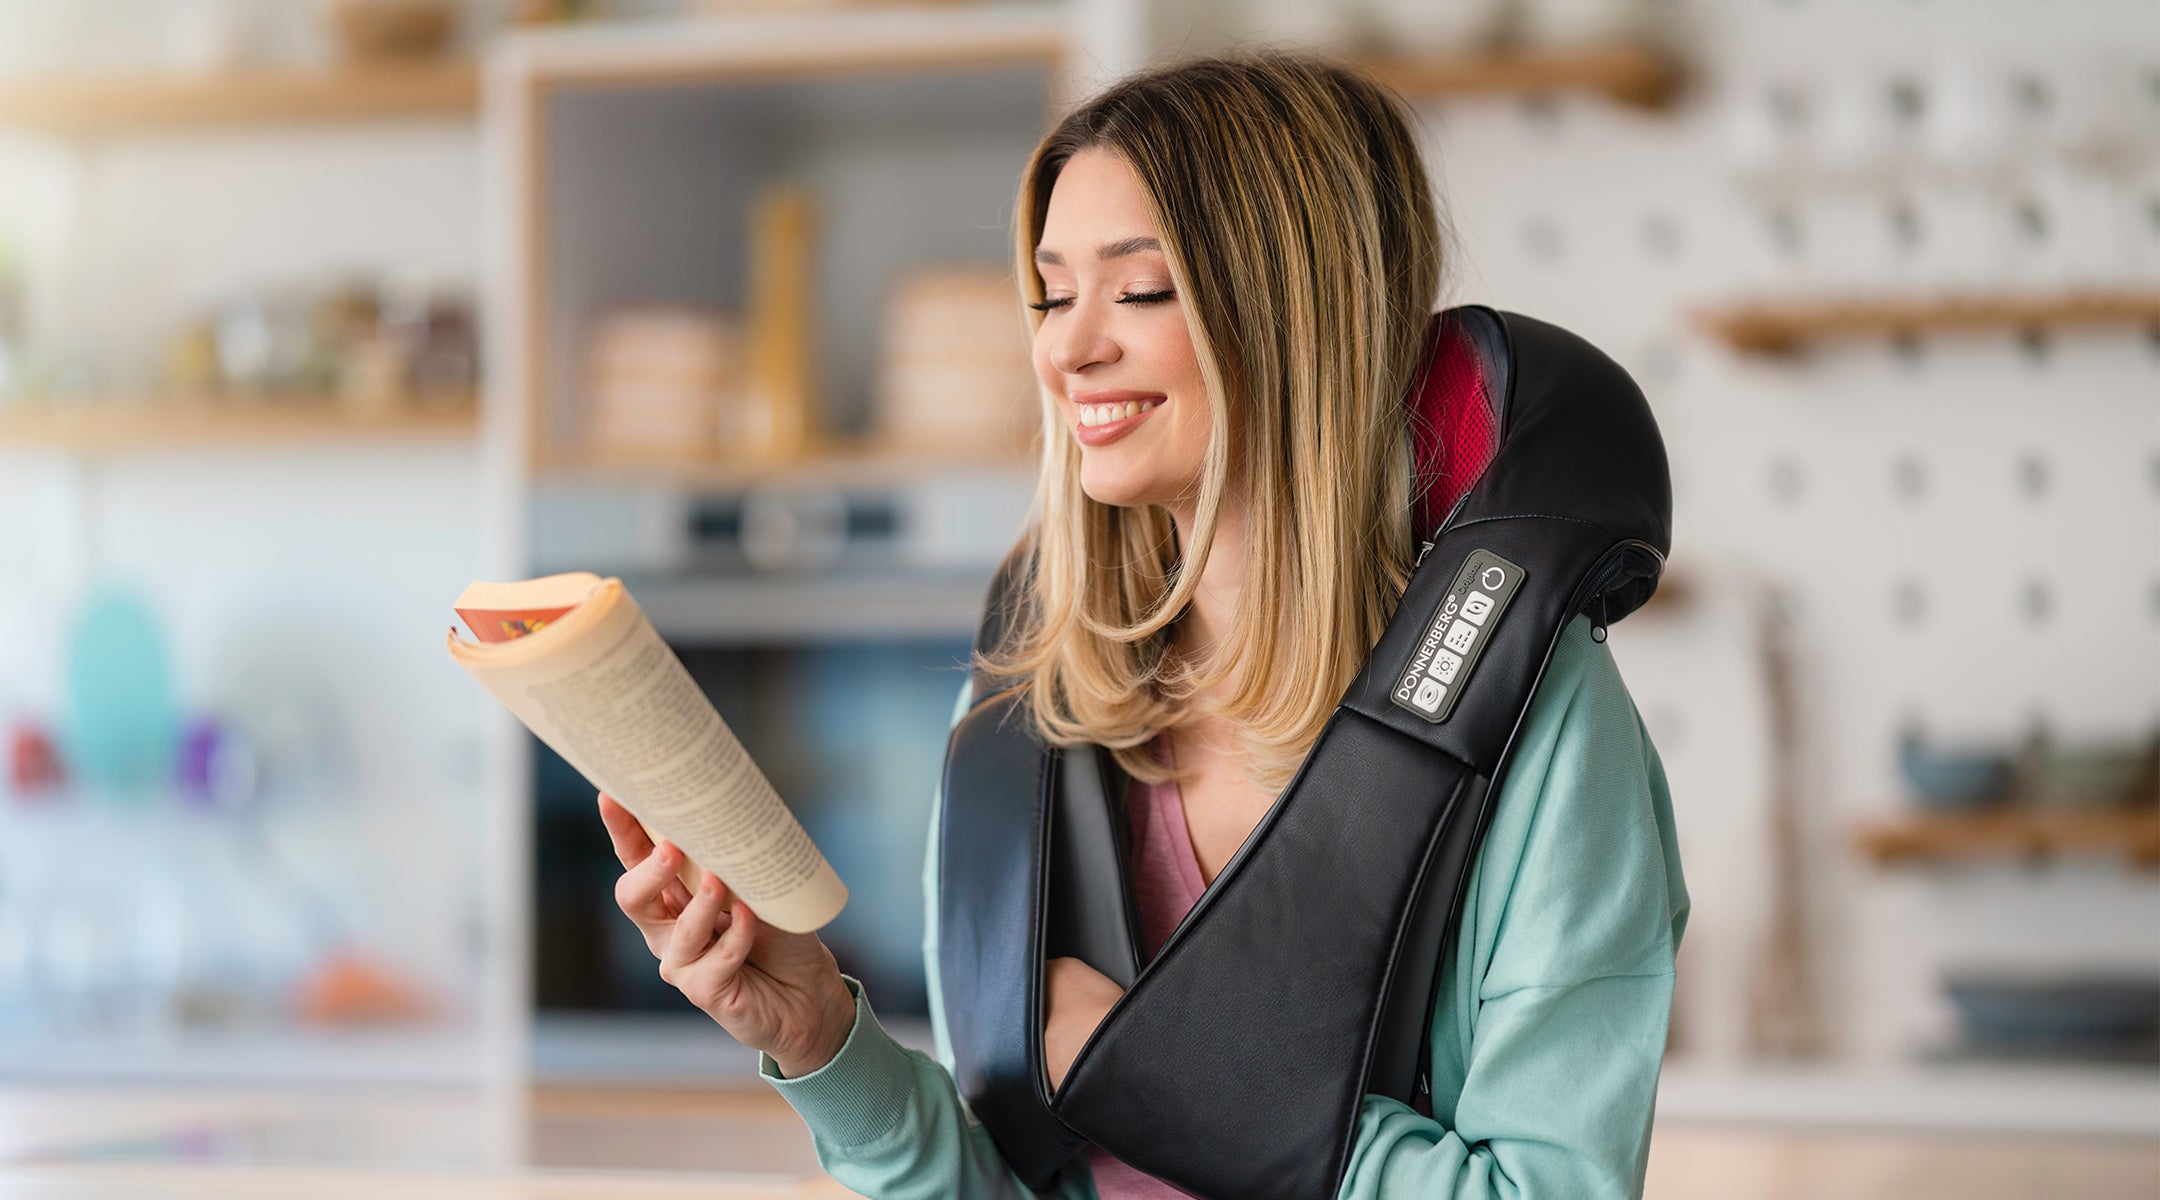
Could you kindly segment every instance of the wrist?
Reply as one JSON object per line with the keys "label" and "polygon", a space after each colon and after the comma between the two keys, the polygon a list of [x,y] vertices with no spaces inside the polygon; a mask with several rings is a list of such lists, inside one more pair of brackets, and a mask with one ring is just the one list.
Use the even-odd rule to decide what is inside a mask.
{"label": "wrist", "polygon": [[822,1015],[815,1033],[801,1050],[772,1054],[772,1058],[784,1076],[794,1080],[828,1065],[849,1040],[856,1020],[857,1010],[856,1000],[844,983],[836,978],[822,1005]]}

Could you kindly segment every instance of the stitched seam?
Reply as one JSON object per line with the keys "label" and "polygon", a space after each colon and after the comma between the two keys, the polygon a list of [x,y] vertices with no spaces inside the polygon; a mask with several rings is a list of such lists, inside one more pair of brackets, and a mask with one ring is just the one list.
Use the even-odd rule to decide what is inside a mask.
{"label": "stitched seam", "polygon": [[1553,984],[1530,984],[1520,985],[1501,991],[1478,996],[1480,1003],[1486,1003],[1524,992],[1537,991],[1565,991],[1593,983],[1611,980],[1658,979],[1675,977],[1676,972],[1670,969],[1656,971],[1600,974],[1569,983]]}
{"label": "stitched seam", "polygon": [[1444,532],[1451,532],[1490,522],[1529,519],[1551,520],[1586,525],[1617,539],[1618,535],[1602,523],[1583,518],[1542,512],[1499,514],[1468,519],[1449,526]]}

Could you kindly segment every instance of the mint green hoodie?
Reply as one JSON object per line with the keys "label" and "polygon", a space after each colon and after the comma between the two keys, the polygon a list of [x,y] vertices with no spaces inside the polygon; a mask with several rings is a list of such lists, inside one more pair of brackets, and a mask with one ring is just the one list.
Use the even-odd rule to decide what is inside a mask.
{"label": "mint green hoodie", "polygon": [[[1535,695],[1470,880],[1458,938],[1442,965],[1431,1036],[1432,1118],[1388,1097],[1365,1095],[1341,1197],[1345,1200],[1517,1197],[1598,1200],[1641,1195],[1659,1067],[1668,1029],[1675,955],[1688,910],[1664,771],[1606,646],[1591,639],[1587,617],[1567,626]],[[846,978],[857,1005],[854,1028],[836,1058],[818,1070],[790,1080],[763,1054],[759,1069],[807,1122],[821,1164],[839,1183],[876,1200],[1036,1196],[1017,1180],[955,1090],[938,973],[936,907],[939,798],[932,820],[923,880],[928,918],[924,949],[937,1059],[903,1048],[879,1026],[858,980]],[[1046,1195],[1094,1200],[1095,1190],[1082,1156],[1075,1156]]]}

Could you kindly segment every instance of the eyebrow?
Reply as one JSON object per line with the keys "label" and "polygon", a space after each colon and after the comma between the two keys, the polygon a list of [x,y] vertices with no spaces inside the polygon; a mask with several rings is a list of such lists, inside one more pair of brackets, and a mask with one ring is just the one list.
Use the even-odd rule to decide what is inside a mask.
{"label": "eyebrow", "polygon": [[[1144,251],[1160,251],[1161,247],[1157,238],[1141,235],[1103,244],[1097,251],[1097,259],[1108,260]],[[1039,248],[1034,255],[1034,261],[1039,264],[1064,266],[1064,259],[1054,251]]]}

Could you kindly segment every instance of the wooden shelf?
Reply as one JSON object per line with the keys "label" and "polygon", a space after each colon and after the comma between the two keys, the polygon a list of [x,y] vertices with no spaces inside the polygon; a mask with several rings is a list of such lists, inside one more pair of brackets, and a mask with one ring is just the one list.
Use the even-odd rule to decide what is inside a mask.
{"label": "wooden shelf", "polygon": [[2160,290],[2112,290],[2039,294],[1981,293],[1899,298],[1868,298],[1748,302],[1699,308],[1691,314],[1697,326],[1741,353],[1780,355],[1793,353],[1810,342],[1868,336],[1915,336],[1928,333],[2005,333],[2037,328],[2160,325]]}
{"label": "wooden shelf", "polygon": [[1414,99],[1467,95],[1583,91],[1599,94],[1619,104],[1638,109],[1661,109],[1677,99],[1685,73],[1675,57],[1648,46],[1621,45],[1575,49],[1526,50],[1426,57],[1368,56],[1360,64],[1385,82]]}
{"label": "wooden shelf", "polygon": [[978,4],[818,6],[681,20],[575,22],[519,32],[509,39],[511,72],[552,91],[582,87],[691,87],[987,66],[1061,66],[1075,50],[1073,19],[1062,4],[992,2]]}
{"label": "wooden shelf", "polygon": [[725,491],[771,483],[808,484],[885,484],[960,473],[1023,477],[1034,472],[1035,460],[979,454],[961,454],[890,445],[833,443],[799,456],[784,459],[670,458],[555,454],[542,459],[535,470],[538,477],[555,482],[668,484],[700,490]]}
{"label": "wooden shelf", "polygon": [[477,65],[460,59],[374,66],[215,75],[192,75],[29,78],[0,84],[0,125],[73,135],[151,131],[204,126],[306,122],[418,116],[468,116],[477,112],[480,91]]}
{"label": "wooden shelf", "polygon": [[454,405],[376,416],[357,416],[344,411],[335,400],[324,398],[279,398],[245,402],[173,402],[132,405],[105,401],[71,410],[0,411],[0,449],[25,448],[83,454],[130,451],[241,446],[289,442],[468,437],[477,433],[477,406],[468,398]]}
{"label": "wooden shelf", "polygon": [[1954,861],[1996,858],[2028,858],[2073,854],[2122,854],[2145,870],[2160,867],[2160,808],[2148,805],[2119,810],[2024,810],[1915,814],[1864,824],[1855,835],[1857,849],[1881,865],[1920,861]]}

